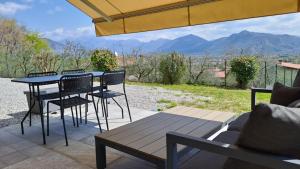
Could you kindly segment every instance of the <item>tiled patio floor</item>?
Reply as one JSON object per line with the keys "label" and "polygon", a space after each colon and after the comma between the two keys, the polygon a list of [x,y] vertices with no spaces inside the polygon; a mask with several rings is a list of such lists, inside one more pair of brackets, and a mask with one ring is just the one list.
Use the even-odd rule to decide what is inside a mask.
{"label": "tiled patio floor", "polygon": [[[69,140],[69,146],[66,148],[63,132],[62,123],[58,114],[52,114],[50,121],[50,136],[46,137],[47,145],[42,145],[42,137],[40,120],[33,121],[33,125],[29,127],[28,123],[25,123],[25,135],[21,134],[20,124],[6,127],[0,129],[0,168],[11,169],[27,169],[31,168],[38,169],[64,169],[68,168],[77,169],[83,169],[96,168],[94,142],[94,136],[99,130],[96,121],[96,117],[91,106],[88,118],[88,124],[84,124],[84,119],[82,124],[80,124],[79,128],[73,126],[70,111],[67,111],[66,118],[67,132]],[[143,161],[119,152],[108,148],[107,153],[108,169],[136,169],[143,167],[143,169],[154,168],[152,164]],[[121,112],[119,108],[111,105],[109,107],[109,127],[112,129],[129,123],[127,111],[125,111],[125,119],[121,119]],[[133,121],[155,114],[156,112],[149,111],[133,108],[131,108]],[[102,129],[106,130],[104,118],[101,118],[102,125]]]}

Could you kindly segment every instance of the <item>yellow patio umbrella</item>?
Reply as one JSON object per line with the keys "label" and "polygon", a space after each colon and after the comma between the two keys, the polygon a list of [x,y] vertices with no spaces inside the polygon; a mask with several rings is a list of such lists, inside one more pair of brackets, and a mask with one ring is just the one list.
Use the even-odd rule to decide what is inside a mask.
{"label": "yellow patio umbrella", "polygon": [[99,36],[130,33],[148,31],[187,26],[211,23],[234,20],[258,17],[275,15],[299,12],[300,10],[300,0],[67,0],[72,4],[92,18],[93,22],[95,25],[96,35]]}

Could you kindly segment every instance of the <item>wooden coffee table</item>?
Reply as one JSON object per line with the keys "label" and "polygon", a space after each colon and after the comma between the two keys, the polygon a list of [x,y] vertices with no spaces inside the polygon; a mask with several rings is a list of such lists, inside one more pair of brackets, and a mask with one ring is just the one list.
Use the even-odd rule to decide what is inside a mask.
{"label": "wooden coffee table", "polygon": [[[180,133],[198,137],[207,138],[220,129],[234,118],[234,114],[214,111],[201,110],[199,109],[184,107],[176,107],[165,112],[159,113],[137,121],[121,127],[99,134],[95,136],[97,169],[102,169],[106,168],[106,147],[109,147],[153,163],[159,168],[165,168],[166,158],[166,132],[175,131]],[[190,148],[183,146],[178,146],[178,152],[183,151],[188,151]]]}

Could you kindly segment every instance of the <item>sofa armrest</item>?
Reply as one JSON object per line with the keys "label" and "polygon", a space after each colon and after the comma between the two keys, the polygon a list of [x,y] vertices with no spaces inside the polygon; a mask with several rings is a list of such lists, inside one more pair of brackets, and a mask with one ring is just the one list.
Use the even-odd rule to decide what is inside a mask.
{"label": "sofa armrest", "polygon": [[168,132],[166,138],[167,136],[167,169],[177,169],[177,163],[178,159],[177,152],[177,144],[185,145],[191,147],[210,152],[218,154],[240,160],[259,165],[274,169],[299,169],[300,165],[300,159],[292,159],[284,157],[267,154],[251,150],[245,149],[240,148],[236,146],[219,142],[210,141],[202,138],[194,137],[174,132]]}
{"label": "sofa armrest", "polygon": [[253,110],[256,104],[256,93],[272,93],[272,89],[260,88],[251,88],[251,110]]}
{"label": "sofa armrest", "polygon": [[251,88],[251,91],[261,93],[272,93],[272,89],[260,88]]}

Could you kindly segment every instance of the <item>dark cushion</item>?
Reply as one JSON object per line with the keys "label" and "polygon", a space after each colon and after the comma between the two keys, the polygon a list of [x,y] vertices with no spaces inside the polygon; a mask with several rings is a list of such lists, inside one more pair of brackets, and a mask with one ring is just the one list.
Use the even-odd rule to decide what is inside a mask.
{"label": "dark cushion", "polygon": [[241,131],[248,120],[250,113],[245,113],[241,115],[240,115],[237,119],[229,123],[228,128],[227,130],[230,131],[239,131],[239,132]]}
{"label": "dark cushion", "polygon": [[287,106],[293,102],[300,99],[300,87],[289,87],[285,86],[280,83],[276,82],[274,85],[273,89],[270,103],[272,104],[276,104],[284,106]]}
{"label": "dark cushion", "polygon": [[293,86],[294,87],[300,87],[300,70],[299,70],[294,81]]}
{"label": "dark cushion", "polygon": [[[255,108],[251,113],[248,120],[240,134],[239,138],[236,144],[240,147],[267,153],[271,153],[276,155],[291,156],[296,158],[300,158],[300,137],[299,133],[300,129],[300,108],[290,108],[278,105],[270,104],[258,104]],[[234,159],[228,159],[224,165],[224,169],[266,169],[266,168],[238,160]]]}

